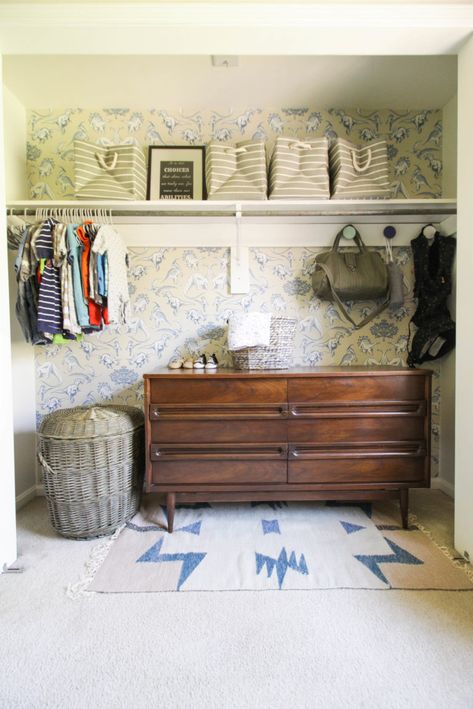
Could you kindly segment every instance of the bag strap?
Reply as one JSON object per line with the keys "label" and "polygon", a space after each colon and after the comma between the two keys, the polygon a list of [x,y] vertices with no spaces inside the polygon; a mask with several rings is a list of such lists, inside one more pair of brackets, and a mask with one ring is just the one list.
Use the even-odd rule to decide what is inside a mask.
{"label": "bag strap", "polygon": [[[360,253],[365,250],[365,245],[358,231],[354,226],[356,233],[352,240],[355,242],[358,247]],[[341,229],[336,236],[331,251],[338,251],[340,243],[341,238],[343,237],[343,233],[344,229]]]}
{"label": "bag strap", "polygon": [[358,158],[355,150],[351,150],[352,160],[354,169],[361,174],[370,168],[372,157],[372,153],[370,148],[368,148],[368,157],[366,162],[364,166],[360,166],[358,162]]}
{"label": "bag strap", "polygon": [[325,264],[321,263],[316,264],[324,271],[332,294],[334,299],[342,313],[349,322],[351,322],[355,329],[359,329],[363,327],[367,324],[387,307],[389,303],[389,294],[385,301],[377,305],[375,309],[360,322],[356,323],[350,315],[333,287],[333,282],[330,270]]}
{"label": "bag strap", "polygon": [[115,169],[117,163],[118,157],[118,152],[114,152],[110,165],[107,165],[106,160],[105,162],[105,157],[99,153],[96,153],[96,158],[100,166],[106,171],[110,171],[114,169]]}

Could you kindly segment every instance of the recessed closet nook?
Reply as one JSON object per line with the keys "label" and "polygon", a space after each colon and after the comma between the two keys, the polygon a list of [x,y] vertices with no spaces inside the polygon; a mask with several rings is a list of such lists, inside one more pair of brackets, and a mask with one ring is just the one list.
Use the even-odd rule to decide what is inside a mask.
{"label": "recessed closet nook", "polygon": [[[5,215],[10,210],[30,220],[55,208],[91,209],[100,205],[75,201],[73,147],[76,138],[107,144],[134,142],[145,150],[148,145],[203,145],[213,138],[232,144],[253,136],[266,139],[269,152],[277,136],[335,135],[363,143],[379,135],[387,140],[393,199],[366,202],[250,203],[155,203],[102,204],[128,246],[133,313],[129,323],[64,345],[32,346],[24,342],[15,315],[16,286],[13,268],[14,252],[8,251],[11,365],[4,361],[5,391],[9,390],[12,371],[15,490],[17,506],[42,493],[35,458],[35,431],[43,417],[56,408],[95,403],[143,404],[143,374],[165,366],[177,350],[215,351],[221,363],[231,363],[225,348],[225,324],[230,312],[259,308],[297,319],[295,365],[405,365],[410,319],[414,310],[411,240],[430,222],[444,235],[457,234],[457,124],[466,126],[460,147],[459,191],[463,196],[463,229],[458,227],[458,306],[452,297],[450,308],[457,325],[458,350],[432,363],[432,484],[456,499],[456,546],[461,553],[473,554],[472,484],[468,469],[470,403],[472,394],[471,359],[471,246],[463,247],[471,238],[473,182],[471,177],[473,92],[466,79],[467,62],[473,71],[473,47],[461,49],[464,27],[423,31],[405,48],[386,20],[385,36],[367,26],[364,49],[348,36],[344,51],[313,40],[314,56],[300,15],[300,51],[295,30],[281,25],[271,34],[264,27],[262,10],[256,13],[254,29],[229,27],[219,34],[203,16],[188,35],[188,50],[180,33],[173,48],[169,36],[151,50],[152,26],[144,31],[141,49],[137,32],[119,46],[124,29],[115,17],[118,50],[99,49],[105,26],[104,15],[90,37],[89,55],[78,49],[86,29],[72,28],[70,51],[62,41],[46,43],[50,54],[29,38],[42,21],[36,5],[21,40],[18,24],[7,14],[2,32],[5,180]],[[384,249],[383,227],[391,225],[397,229],[391,246],[404,278],[405,307],[396,313],[384,312],[358,332],[351,329],[330,305],[316,300],[311,290],[310,267],[316,253],[329,246],[342,225],[354,223],[369,246]],[[0,486],[3,525],[11,512],[12,490],[3,481]],[[1,552],[0,563],[11,563],[15,558],[14,541]],[[236,62],[215,67],[211,55],[237,57]],[[9,395],[1,403],[8,431]],[[462,73],[457,87],[458,51]],[[455,361],[457,357],[457,400],[455,396]],[[246,52],[241,35],[247,33]],[[144,28],[143,8],[138,16]]]}

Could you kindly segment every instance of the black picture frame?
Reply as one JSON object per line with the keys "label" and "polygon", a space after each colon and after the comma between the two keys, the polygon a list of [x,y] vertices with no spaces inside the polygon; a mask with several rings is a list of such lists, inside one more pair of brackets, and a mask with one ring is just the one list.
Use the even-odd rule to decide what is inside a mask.
{"label": "black picture frame", "polygon": [[148,153],[147,193],[147,200],[205,200],[207,196],[205,182],[205,146],[180,145],[176,146],[164,146],[150,145]]}

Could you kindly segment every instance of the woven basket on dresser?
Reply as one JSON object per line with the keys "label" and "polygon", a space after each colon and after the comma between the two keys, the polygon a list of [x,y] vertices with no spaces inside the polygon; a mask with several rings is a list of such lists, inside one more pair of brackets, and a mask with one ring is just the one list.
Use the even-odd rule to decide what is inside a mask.
{"label": "woven basket on dresser", "polygon": [[253,347],[232,351],[233,362],[236,369],[285,369],[292,366],[294,346],[294,339],[296,327],[296,320],[285,318],[271,318],[270,331],[270,342],[269,346],[264,346]]}
{"label": "woven basket on dresser", "polygon": [[144,467],[144,415],[140,409],[127,406],[113,405],[107,406],[79,407],[56,411],[45,417],[40,426],[38,448],[38,459],[42,468],[50,521],[55,530],[65,537],[80,539],[87,539],[111,534],[137,511],[140,500]]}

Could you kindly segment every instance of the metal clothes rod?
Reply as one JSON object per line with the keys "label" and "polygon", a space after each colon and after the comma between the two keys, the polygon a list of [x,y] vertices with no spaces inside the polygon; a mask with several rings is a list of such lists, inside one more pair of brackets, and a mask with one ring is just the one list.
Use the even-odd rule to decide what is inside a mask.
{"label": "metal clothes rod", "polygon": [[432,200],[344,200],[304,201],[249,201],[243,202],[225,201],[217,202],[209,201],[175,202],[171,203],[166,201],[121,203],[113,202],[101,202],[51,201],[33,202],[29,201],[13,202],[7,205],[9,213],[21,216],[36,216],[38,210],[56,211],[69,210],[80,212],[97,210],[98,215],[102,210],[114,217],[191,217],[264,218],[279,218],[283,217],[300,218],[354,218],[393,217],[416,218],[421,220],[424,216],[427,221],[456,214],[456,200],[450,199]]}

